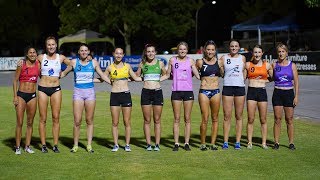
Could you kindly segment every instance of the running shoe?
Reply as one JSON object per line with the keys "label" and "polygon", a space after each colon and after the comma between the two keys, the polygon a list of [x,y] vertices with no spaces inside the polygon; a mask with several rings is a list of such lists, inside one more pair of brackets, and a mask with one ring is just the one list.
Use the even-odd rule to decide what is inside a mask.
{"label": "running shoe", "polygon": [[179,149],[179,144],[175,144],[172,150],[174,151],[178,151]]}
{"label": "running shoe", "polygon": [[152,147],[149,143],[146,148],[147,151],[152,151]]}
{"label": "running shoe", "polygon": [[240,142],[236,142],[235,145],[234,149],[235,147],[235,150],[241,150],[241,147]]}
{"label": "running shoe", "polygon": [[86,150],[87,148],[87,152],[92,153],[94,153],[94,150],[93,150],[91,145],[87,145]]}
{"label": "running shoe", "polygon": [[131,150],[129,144],[125,145],[125,148],[124,148],[126,152],[131,152]]}
{"label": "running shoe", "polygon": [[110,151],[114,152],[117,152],[119,150],[119,146],[117,145],[118,144],[114,145],[113,149]]}
{"label": "running shoe", "polygon": [[44,153],[48,153],[48,149],[47,149],[46,145],[42,145],[42,147],[41,151]]}
{"label": "running shoe", "polygon": [[295,150],[296,149],[294,144],[289,144],[289,149],[291,150]]}
{"label": "running shoe", "polygon": [[35,153],[30,147],[31,146],[26,146],[25,148],[25,152],[32,154]]}
{"label": "running shoe", "polygon": [[247,149],[252,149],[253,147],[251,142],[249,142],[247,146]]}
{"label": "running shoe", "polygon": [[155,144],[154,152],[155,151],[160,151],[160,147],[159,144]]}
{"label": "running shoe", "polygon": [[264,149],[268,149],[268,146],[266,144],[262,144],[262,148]]}
{"label": "running shoe", "polygon": [[201,152],[202,151],[206,151],[207,149],[206,144],[201,144],[200,147]]}
{"label": "running shoe", "polygon": [[278,150],[279,148],[279,143],[275,143],[273,148],[274,150]]}
{"label": "running shoe", "polygon": [[53,148],[53,152],[56,153],[60,153],[60,152],[57,145],[54,145]]}
{"label": "running shoe", "polygon": [[222,149],[227,150],[229,146],[228,147],[228,142],[224,142],[223,145]]}
{"label": "running shoe", "polygon": [[191,151],[190,147],[188,143],[186,143],[184,147],[185,150],[187,151]]}
{"label": "running shoe", "polygon": [[15,150],[15,154],[17,155],[21,155],[21,148],[19,147],[18,146]]}
{"label": "running shoe", "polygon": [[70,152],[75,153],[78,151],[78,146],[74,145],[72,149],[71,148]]}
{"label": "running shoe", "polygon": [[214,150],[218,150],[218,146],[217,146],[214,144],[210,146],[210,149],[216,151]]}

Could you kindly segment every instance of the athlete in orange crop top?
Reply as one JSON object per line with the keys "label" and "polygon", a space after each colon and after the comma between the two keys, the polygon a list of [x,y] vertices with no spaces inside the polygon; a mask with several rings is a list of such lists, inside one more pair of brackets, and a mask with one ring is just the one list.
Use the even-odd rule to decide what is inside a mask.
{"label": "athlete in orange crop top", "polygon": [[262,59],[263,51],[262,47],[260,45],[256,45],[253,49],[253,54],[251,62],[246,62],[247,77],[249,81],[247,93],[247,112],[248,116],[247,129],[247,136],[248,142],[247,149],[253,149],[252,143],[253,125],[255,117],[255,112],[258,105],[261,126],[262,140],[262,149],[268,149],[266,142],[267,134],[267,122],[266,118],[267,112],[267,94],[265,86],[268,81],[268,77],[272,75],[272,69],[270,64]]}

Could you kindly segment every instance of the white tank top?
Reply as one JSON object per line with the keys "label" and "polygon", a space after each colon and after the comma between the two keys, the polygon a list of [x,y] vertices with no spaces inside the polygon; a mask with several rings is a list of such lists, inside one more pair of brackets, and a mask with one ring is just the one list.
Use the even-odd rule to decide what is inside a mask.
{"label": "white tank top", "polygon": [[225,56],[224,57],[224,69],[225,73],[224,78],[224,86],[234,86],[245,87],[243,73],[244,64],[242,59],[242,55],[237,56],[239,57],[233,58],[228,55],[227,55]]}
{"label": "white tank top", "polygon": [[43,58],[41,65],[41,75],[47,76],[58,77],[60,76],[61,66],[60,57],[59,59],[59,54],[56,54],[56,59],[52,60],[47,59],[47,55],[45,54],[44,53]]}

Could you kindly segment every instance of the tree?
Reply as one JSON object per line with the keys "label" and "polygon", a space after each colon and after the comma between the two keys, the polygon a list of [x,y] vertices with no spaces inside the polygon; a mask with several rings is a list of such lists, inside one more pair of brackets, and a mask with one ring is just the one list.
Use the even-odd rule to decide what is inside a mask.
{"label": "tree", "polygon": [[256,16],[261,15],[261,13],[269,13],[275,15],[279,15],[281,16],[289,14],[291,12],[295,11],[296,5],[297,5],[296,1],[288,0],[281,0],[283,1],[275,0],[244,0],[241,6],[241,10],[237,12],[236,13],[237,21],[240,22],[247,20]]}
{"label": "tree", "polygon": [[[32,44],[32,45],[36,45],[36,41],[41,35],[42,21],[41,20],[43,9],[42,7],[46,5],[46,2],[41,3],[41,0],[36,0],[14,1],[8,1],[0,0],[0,15],[1,19],[0,24],[0,35],[1,33],[0,42],[1,46],[6,46],[6,48],[11,50],[12,54],[17,56],[23,55],[23,51],[24,46]],[[33,8],[37,5],[42,8]]]}
{"label": "tree", "polygon": [[120,34],[124,40],[126,54],[131,55],[131,42],[137,33],[147,29],[157,38],[166,39],[173,37],[183,37],[195,24],[193,16],[196,10],[203,2],[194,0],[190,1],[180,0],[110,0],[94,0],[96,1],[84,0],[79,1],[73,0],[54,0],[55,5],[59,7],[60,11],[59,17],[61,22],[61,26],[59,30],[59,35],[63,35],[75,32],[80,29],[87,28],[98,31],[105,34],[113,36]]}
{"label": "tree", "polygon": [[305,4],[306,3],[308,7],[313,8],[320,7],[320,0],[305,0]]}

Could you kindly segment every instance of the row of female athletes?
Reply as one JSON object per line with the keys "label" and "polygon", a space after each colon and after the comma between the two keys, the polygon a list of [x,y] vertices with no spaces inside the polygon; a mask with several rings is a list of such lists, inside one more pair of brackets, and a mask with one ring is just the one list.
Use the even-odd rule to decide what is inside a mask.
{"label": "row of female athletes", "polygon": [[[219,87],[219,77],[223,77],[222,103],[224,116],[223,121],[223,130],[224,142],[221,149],[229,149],[229,135],[233,106],[235,110],[236,128],[236,141],[233,146],[237,150],[241,149],[240,143],[242,131],[243,112],[246,98],[248,111],[247,131],[248,149],[252,149],[253,124],[255,117],[255,112],[258,107],[261,126],[262,142],[261,147],[267,150],[267,100],[266,83],[274,81],[274,90],[272,100],[274,112],[274,142],[273,149],[279,149],[279,141],[282,115],[284,111],[289,141],[289,149],[295,150],[293,118],[294,108],[298,103],[299,86],[297,69],[295,64],[288,60],[288,49],[286,45],[280,43],[276,48],[278,56],[277,62],[270,64],[262,59],[263,53],[263,48],[259,44],[253,48],[252,58],[248,63],[243,55],[239,54],[240,46],[239,41],[232,39],[229,43],[229,53],[218,59],[216,43],[210,40],[205,43],[203,53],[203,58],[196,61],[187,56],[188,50],[188,43],[180,42],[177,46],[178,54],[170,59],[166,70],[164,63],[155,58],[156,53],[156,47],[150,43],[145,46],[138,70],[134,72],[128,63],[123,62],[124,53],[122,48],[116,48],[113,53],[114,63],[108,66],[104,73],[100,68],[99,63],[90,56],[90,50],[86,44],[81,44],[79,48],[79,58],[71,60],[57,53],[57,43],[55,37],[48,37],[45,42],[46,48],[46,54],[37,55],[35,48],[28,48],[25,59],[19,61],[13,83],[14,98],[13,102],[15,106],[17,115],[15,154],[22,154],[20,148],[24,111],[27,115],[27,123],[25,149],[26,153],[34,153],[30,146],[33,128],[33,124],[38,102],[40,118],[39,130],[43,153],[47,153],[48,149],[46,145],[46,132],[47,110],[49,99],[52,113],[53,152],[59,153],[58,143],[60,128],[59,122],[62,97],[60,83],[60,78],[66,76],[73,68],[74,74],[74,84],[73,103],[74,125],[73,130],[74,144],[70,152],[74,153],[78,151],[79,136],[83,110],[85,109],[85,116],[87,127],[87,151],[92,153],[93,122],[96,100],[93,82],[106,82],[112,86],[110,98],[110,107],[112,119],[112,132],[114,143],[112,152],[118,151],[120,147],[118,143],[118,127],[120,114],[122,111],[125,130],[125,141],[124,150],[130,153],[131,119],[132,101],[128,85],[129,79],[136,81],[143,81],[143,88],[141,94],[141,104],[144,120],[144,130],[147,151],[160,151],[161,123],[161,117],[163,105],[163,95],[160,83],[172,76],[172,92],[171,99],[174,117],[173,124],[174,144],[173,151],[179,151],[179,139],[180,112],[183,105],[184,121],[184,148],[187,152],[191,150],[189,143],[191,131],[191,115],[194,98],[192,82],[193,75],[201,81],[198,100],[200,105],[202,121],[200,126],[201,150],[218,150],[216,143],[218,131],[218,116],[220,107],[221,95]],[[211,133],[211,142],[207,146],[206,141],[207,127],[210,118],[212,122]],[[152,119],[154,123],[155,144],[151,146],[151,123]],[[61,63],[67,64],[68,68],[61,73]],[[245,95],[245,82],[248,78],[247,99]],[[37,77],[41,77],[38,83],[38,98],[36,94]],[[94,78],[94,71],[101,77]]]}

